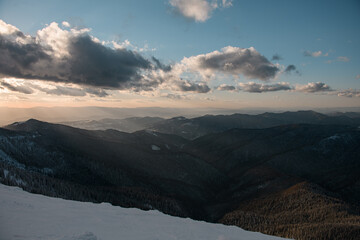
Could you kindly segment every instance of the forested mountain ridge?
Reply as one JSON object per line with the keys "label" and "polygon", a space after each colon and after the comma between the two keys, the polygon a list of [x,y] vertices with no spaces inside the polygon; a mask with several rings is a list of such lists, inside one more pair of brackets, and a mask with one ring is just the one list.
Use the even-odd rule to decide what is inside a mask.
{"label": "forested mountain ridge", "polygon": [[[265,233],[300,239],[324,239],[325,234],[330,234],[332,238],[340,238],[354,239],[360,228],[359,220],[360,166],[360,132],[357,126],[350,125],[308,124],[293,124],[261,129],[241,129],[237,128],[210,134],[191,140],[176,135],[147,130],[130,133],[125,133],[114,130],[92,131],[74,128],[58,124],[52,124],[32,119],[26,122],[11,124],[0,130],[0,175],[2,183],[21,186],[28,191],[65,198],[98,202],[106,201],[116,205],[146,209],[158,209],[168,214],[236,225],[251,230],[261,231]],[[285,225],[281,220],[288,216],[294,216],[294,220]],[[328,232],[329,226],[336,226],[336,231]],[[324,207],[321,211],[310,210]],[[307,217],[311,211],[311,219]],[[301,232],[307,232],[302,237]]]}

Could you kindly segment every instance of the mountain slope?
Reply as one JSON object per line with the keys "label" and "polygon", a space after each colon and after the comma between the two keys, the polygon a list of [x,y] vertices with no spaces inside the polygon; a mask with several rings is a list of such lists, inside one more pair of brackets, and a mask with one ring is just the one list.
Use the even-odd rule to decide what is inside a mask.
{"label": "mountain slope", "polygon": [[151,127],[155,131],[174,134],[184,137],[188,139],[192,139],[212,133],[221,132],[235,128],[258,129],[267,128],[284,125],[293,124],[341,125],[360,126],[360,118],[352,117],[346,114],[333,116],[329,116],[312,111],[299,111],[297,112],[271,113],[267,113],[256,115],[241,114],[223,115],[207,115],[200,117],[190,119],[182,117],[178,117],[165,120],[154,123]]}
{"label": "mountain slope", "polygon": [[85,129],[90,130],[101,130],[112,129],[125,132],[133,132],[149,128],[156,123],[164,120],[163,118],[155,117],[130,117],[132,118],[118,119],[111,119],[107,118],[99,120],[79,121],[74,121],[62,122],[61,124],[67,125],[72,127]]}
{"label": "mountain slope", "polygon": [[[48,168],[49,176],[82,185],[98,187],[105,187],[115,191],[119,188],[129,188],[134,189],[138,192],[151,192],[155,195],[178,200],[186,205],[193,205],[200,204],[213,196],[215,191],[220,188],[228,178],[209,164],[182,151],[181,147],[188,141],[178,136],[144,131],[136,132],[132,134],[120,132],[114,130],[98,131],[89,131],[56,124],[51,124],[31,119],[23,123],[10,125],[6,128],[14,131],[19,135],[16,139],[5,135],[6,142],[3,143],[2,150],[16,160],[19,164],[23,164],[40,172]],[[187,214],[191,211],[185,207],[179,212],[178,207],[174,211],[181,215]],[[201,218],[202,213],[195,213],[192,217]]]}
{"label": "mountain slope", "polygon": [[296,239],[358,239],[360,232],[360,225],[359,208],[355,206],[345,203],[323,189],[313,184],[302,182],[291,187],[283,191],[263,197],[256,198],[238,205],[236,210],[230,212],[223,216],[220,222],[226,224],[239,226],[245,229],[249,229],[273,235],[279,235],[285,237],[290,237],[297,236]]}
{"label": "mountain slope", "polygon": [[[10,125],[0,131],[0,181],[7,184],[21,186],[28,191],[54,196],[85,201],[101,202],[106,201],[116,205],[146,209],[157,209],[169,214],[214,222],[233,224],[249,229],[293,238],[302,239],[301,231],[290,231],[295,225],[304,230],[313,239],[322,239],[328,226],[337,230],[332,235],[336,239],[351,238],[358,227],[360,194],[360,131],[356,126],[336,125],[293,124],[261,129],[232,129],[189,140],[176,135],[161,133],[149,130],[127,133],[114,130],[90,131],[57,124],[51,124],[34,120]],[[310,213],[315,216],[314,221],[297,216],[291,226],[277,219],[286,219],[293,214],[301,215]],[[285,208],[292,198],[293,204],[304,207],[292,209],[292,205]],[[318,209],[324,202],[324,210],[314,213],[312,209]],[[291,199],[283,197],[290,192]],[[254,217],[256,224],[249,224]]]}
{"label": "mountain slope", "polygon": [[259,239],[263,240],[282,239],[280,238],[253,232],[245,231],[239,228],[202,222],[186,219],[168,216],[156,211],[143,211],[136,209],[126,209],[113,206],[107,203],[98,204],[69,201],[32,194],[23,191],[17,188],[5,186],[0,184],[0,220],[2,224],[0,226],[0,239],[16,240],[20,238],[24,240],[29,239],[89,240],[94,240],[99,239],[103,240],[124,239],[132,240],[153,239],[163,240],[174,239],[201,239],[205,240],[212,239],[223,239],[236,240],[240,239],[255,240]]}

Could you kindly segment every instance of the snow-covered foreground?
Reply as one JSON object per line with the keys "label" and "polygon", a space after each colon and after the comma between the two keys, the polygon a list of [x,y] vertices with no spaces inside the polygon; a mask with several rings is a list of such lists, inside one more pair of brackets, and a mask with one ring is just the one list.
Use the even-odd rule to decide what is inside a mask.
{"label": "snow-covered foreground", "polygon": [[29,193],[15,187],[11,187],[0,184],[0,240],[16,240],[25,239],[40,240],[44,239],[57,240],[117,240],[121,239],[128,240],[162,240],[185,239],[194,240],[198,239],[211,240],[240,239],[248,240],[255,239],[263,240],[268,239],[282,239],[258,233],[246,231],[236,227],[208,223],[175,217],[169,216],[156,211],[144,211],[136,209],[129,209],[113,206],[107,203],[97,204],[72,201],[48,197]]}

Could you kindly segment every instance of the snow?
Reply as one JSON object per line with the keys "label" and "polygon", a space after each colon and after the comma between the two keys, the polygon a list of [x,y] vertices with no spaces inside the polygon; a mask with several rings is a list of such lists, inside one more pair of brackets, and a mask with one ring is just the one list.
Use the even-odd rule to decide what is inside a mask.
{"label": "snow", "polygon": [[161,150],[161,148],[155,145],[151,145],[152,150],[157,151]]}
{"label": "snow", "polygon": [[115,240],[119,239],[136,240],[169,240],[173,239],[190,240],[196,239],[201,240],[233,240],[237,239],[250,240],[259,240],[282,239],[280,238],[243,230],[237,227],[214,224],[187,219],[169,216],[156,211],[143,211],[138,209],[124,208],[113,206],[107,203],[98,204],[72,201],[54,198],[28,193],[16,187],[11,187],[0,184],[0,239],[13,240],[17,239],[28,240],[36,239],[39,240],[49,239],[54,240]]}
{"label": "snow", "polygon": [[336,140],[342,138],[338,135],[336,134],[327,138],[325,139],[330,140]]}
{"label": "snow", "polygon": [[15,126],[20,125],[26,122],[24,121],[18,121],[20,122],[15,122],[12,124],[10,125]]}
{"label": "snow", "polygon": [[157,137],[158,135],[153,131],[147,129],[146,131],[145,129],[145,132],[152,135]]}

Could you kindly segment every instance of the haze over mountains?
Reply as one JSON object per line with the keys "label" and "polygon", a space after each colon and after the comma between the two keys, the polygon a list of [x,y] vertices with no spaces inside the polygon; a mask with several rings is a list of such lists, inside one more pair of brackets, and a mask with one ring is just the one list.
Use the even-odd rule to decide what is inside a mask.
{"label": "haze over mountains", "polygon": [[327,115],[312,111],[297,111],[299,112],[265,113],[254,115],[247,114],[217,115],[207,115],[198,117],[190,118],[179,116],[173,118],[167,119],[156,117],[135,117],[120,119],[108,119],[64,122],[62,124],[90,130],[99,130],[114,129],[126,132],[133,132],[145,129],[150,129],[158,132],[169,133],[181,136],[188,139],[193,139],[211,133],[221,132],[227,130],[235,128],[258,129],[290,124],[298,124],[341,125],[360,126],[360,114],[356,112],[347,112],[345,113],[337,112]]}
{"label": "haze over mountains", "polygon": [[128,133],[112,129],[104,130],[86,130],[59,124],[53,124],[31,119],[25,122],[17,122],[0,129],[0,178],[2,183],[20,186],[27,191],[69,199],[98,202],[109,202],[115,205],[145,209],[157,209],[168,214],[239,226],[246,229],[290,238],[305,239],[339,238],[354,239],[360,234],[359,204],[360,200],[360,137],[358,113],[335,114],[330,116],[311,111],[268,113],[257,115],[234,114],[191,118],[178,117],[170,119],[154,118],[131,118],[120,120],[87,121],[77,124],[90,128],[117,128],[136,132]]}
{"label": "haze over mountains", "polygon": [[[199,117],[208,114],[216,115],[223,114],[228,115],[236,113],[249,114],[253,115],[268,112],[274,112],[297,111],[293,109],[265,108],[243,108],[239,109],[209,108],[177,108],[155,107],[122,108],[121,108],[89,106],[91,107],[44,107],[20,108],[0,107],[0,126],[7,125],[19,121],[25,121],[32,118],[43,121],[57,123],[78,121],[101,120],[105,118],[108,119],[121,119],[135,117],[152,117],[171,118],[181,116],[189,118]],[[314,109],[314,111],[320,112],[326,114],[333,114],[337,112],[360,112],[360,108],[352,107],[346,108],[332,108]]]}

